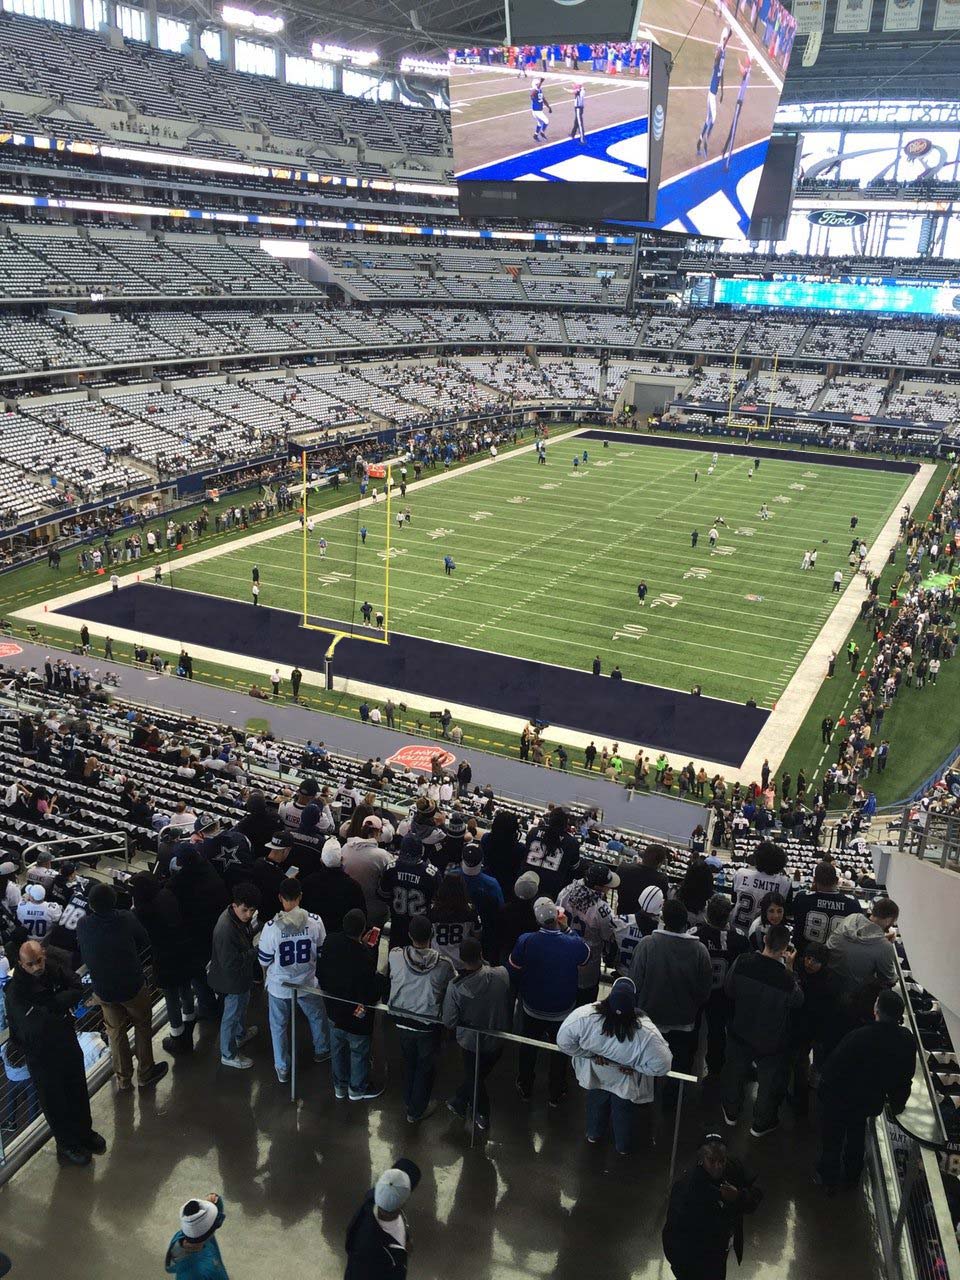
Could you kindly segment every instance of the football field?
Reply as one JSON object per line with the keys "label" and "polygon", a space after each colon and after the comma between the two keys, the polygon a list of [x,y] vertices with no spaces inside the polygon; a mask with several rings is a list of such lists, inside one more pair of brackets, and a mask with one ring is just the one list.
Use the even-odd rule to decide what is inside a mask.
{"label": "football field", "polygon": [[[308,616],[362,631],[361,604],[387,610],[386,634],[401,633],[587,671],[598,655],[605,675],[618,664],[625,678],[686,691],[699,683],[707,696],[773,707],[839,598],[831,589],[836,568],[849,583],[850,518],[858,515],[857,531],[870,547],[912,478],[906,474],[764,458],[751,479],[751,459],[721,454],[714,475],[707,475],[712,454],[617,441],[569,440],[548,445],[546,466],[526,452],[410,490],[403,501],[393,501],[388,538],[386,500],[319,521],[308,541]],[[292,530],[253,547],[236,549],[172,570],[172,585],[208,595],[250,601],[253,565],[259,567],[262,605],[303,614],[303,537]],[[711,550],[707,534],[716,516],[722,518],[717,546]],[[461,699],[483,705],[483,690],[460,690]],[[803,553],[817,549],[815,570],[801,571]],[[409,507],[411,521],[398,530],[396,512]],[[649,585],[644,606],[637,599],[640,579]],[[457,568],[446,575],[443,557],[451,556]],[[324,558],[317,549],[321,535],[328,542]],[[386,599],[386,566],[389,557],[389,605]],[[771,519],[758,518],[765,502]],[[208,643],[216,646],[215,619]],[[574,470],[573,457],[589,456]]]}

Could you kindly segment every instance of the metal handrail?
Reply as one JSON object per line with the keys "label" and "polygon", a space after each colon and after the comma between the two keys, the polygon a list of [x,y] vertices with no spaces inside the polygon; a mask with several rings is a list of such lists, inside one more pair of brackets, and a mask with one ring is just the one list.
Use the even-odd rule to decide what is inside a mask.
{"label": "metal handrail", "polygon": [[[21,855],[23,866],[27,868],[36,862],[36,856],[31,859],[30,855],[36,855],[50,847],[66,844],[83,845],[92,844],[97,845],[100,841],[115,838],[121,841],[123,860],[129,864],[131,858],[128,833],[120,831],[108,831],[89,836],[65,836],[45,841],[35,842],[25,847]],[[63,862],[102,856],[115,856],[119,850],[108,848],[83,848],[79,854],[73,853],[50,857],[53,864]]]}

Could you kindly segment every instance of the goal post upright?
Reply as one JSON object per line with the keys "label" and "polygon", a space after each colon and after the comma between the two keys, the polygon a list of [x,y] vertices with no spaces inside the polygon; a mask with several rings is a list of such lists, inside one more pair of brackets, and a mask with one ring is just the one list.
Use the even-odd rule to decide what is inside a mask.
{"label": "goal post upright", "polygon": [[302,449],[301,456],[302,498],[301,505],[302,589],[303,617],[304,628],[308,626],[308,542],[307,519],[307,451]]}
{"label": "goal post upright", "polygon": [[389,601],[392,523],[391,518],[392,483],[392,465],[388,463],[386,471],[385,485],[386,491],[386,523],[385,556],[384,599],[384,642],[388,639],[390,622]]}

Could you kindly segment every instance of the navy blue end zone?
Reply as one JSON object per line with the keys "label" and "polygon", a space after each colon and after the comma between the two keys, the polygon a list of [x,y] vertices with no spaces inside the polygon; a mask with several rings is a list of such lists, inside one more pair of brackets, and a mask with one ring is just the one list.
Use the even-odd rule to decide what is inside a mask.
{"label": "navy blue end zone", "polygon": [[[575,670],[395,633],[387,645],[373,645],[360,640],[341,639],[335,651],[334,675],[387,688],[397,696],[404,692],[435,701],[438,711],[449,700],[524,719],[540,719],[557,728],[595,735],[600,741],[638,742],[696,760],[708,760],[739,767],[768,717],[769,711],[625,680],[617,681]],[[295,613],[140,582],[54,611],[57,615],[169,639],[177,648],[203,645],[236,654],[242,670],[244,655],[277,664],[321,671],[330,636],[302,628]]]}

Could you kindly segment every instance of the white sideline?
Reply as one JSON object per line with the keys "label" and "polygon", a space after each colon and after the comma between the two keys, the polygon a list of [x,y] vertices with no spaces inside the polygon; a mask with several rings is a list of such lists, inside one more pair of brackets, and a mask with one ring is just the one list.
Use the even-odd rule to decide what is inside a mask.
{"label": "white sideline", "polygon": [[[759,778],[762,761],[766,758],[775,773],[821,687],[829,652],[839,646],[856,617],[867,588],[862,575],[853,577],[785,689],[739,769],[699,755],[694,761],[711,773],[720,773],[728,781],[746,783]],[[389,697],[425,714],[446,705],[455,719],[519,736],[527,720],[461,702],[422,696],[379,685],[334,676],[334,690],[384,703]],[[176,561],[173,572],[300,530],[299,519],[188,555]],[[94,584],[12,612],[10,616],[34,623],[51,623],[48,610],[62,608],[105,594],[111,589],[107,577]],[[278,663],[210,646],[191,644],[192,657],[258,676],[269,677]],[[179,641],[89,621],[90,635],[130,644],[139,643],[168,654]],[[532,443],[495,458],[487,458],[407,484],[408,490],[427,487],[535,450]],[[899,505],[873,544],[865,563],[880,570],[899,534]],[[923,464],[900,500],[915,507],[935,470],[933,464]],[[313,516],[317,524],[375,504],[366,497]],[[563,728],[561,736],[565,746],[582,751],[597,735]],[[630,762],[639,750],[658,756],[662,748],[648,743],[620,740],[621,755]],[[322,661],[318,668],[303,668],[304,683],[323,687]],[[573,438],[591,427],[582,427],[548,439],[551,445]],[[79,625],[83,618],[55,619],[57,626]],[[156,561],[144,558],[142,578],[150,582],[150,566]],[[668,753],[675,768],[683,765],[691,758]],[[318,643],[319,657],[326,651],[327,642],[320,636]]]}

